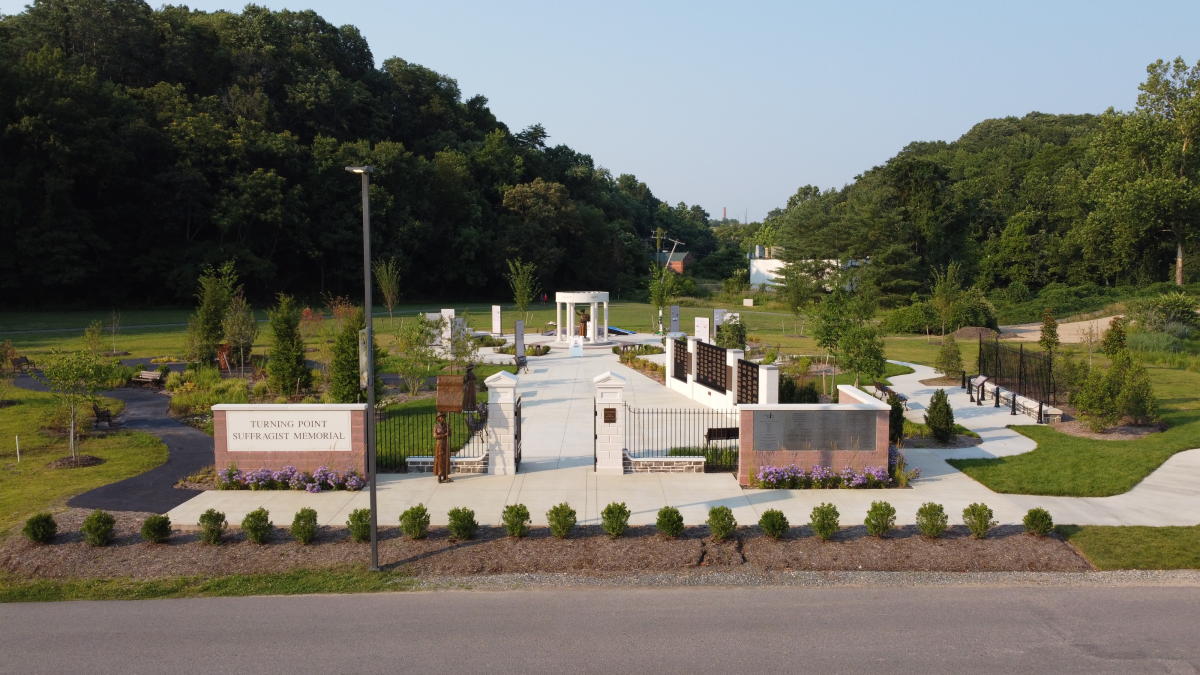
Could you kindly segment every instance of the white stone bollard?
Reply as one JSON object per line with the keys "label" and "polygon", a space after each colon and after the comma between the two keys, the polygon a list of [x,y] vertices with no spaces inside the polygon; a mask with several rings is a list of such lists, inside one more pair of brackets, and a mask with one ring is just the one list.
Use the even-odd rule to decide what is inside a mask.
{"label": "white stone bollard", "polygon": [[492,475],[513,475],[517,472],[515,459],[516,425],[515,413],[517,376],[505,371],[499,371],[485,380],[489,395],[488,408],[488,473]]}
{"label": "white stone bollard", "polygon": [[626,379],[607,370],[594,378],[596,415],[595,425],[596,433],[595,443],[596,461],[596,472],[606,474],[624,474],[625,416],[624,391]]}

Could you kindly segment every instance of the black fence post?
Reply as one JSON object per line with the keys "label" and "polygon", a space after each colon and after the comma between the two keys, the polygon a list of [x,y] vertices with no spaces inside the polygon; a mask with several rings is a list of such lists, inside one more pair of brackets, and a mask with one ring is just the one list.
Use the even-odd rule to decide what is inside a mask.
{"label": "black fence post", "polygon": [[961,374],[961,388],[966,390],[967,386],[967,376],[964,368],[963,372]]}
{"label": "black fence post", "polygon": [[1043,412],[1043,402],[1039,401],[1037,423],[1042,424],[1044,423]]}
{"label": "black fence post", "polygon": [[968,392],[969,400],[971,402],[975,402],[974,387],[974,383],[967,379],[967,383],[966,387]]}

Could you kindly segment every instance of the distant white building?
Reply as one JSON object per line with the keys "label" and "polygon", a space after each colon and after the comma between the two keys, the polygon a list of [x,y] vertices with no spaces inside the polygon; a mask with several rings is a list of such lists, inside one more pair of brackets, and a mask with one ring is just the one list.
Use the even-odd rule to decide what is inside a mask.
{"label": "distant white building", "polygon": [[[749,282],[752,287],[758,288],[764,285],[771,287],[782,285],[784,270],[787,262],[776,257],[783,250],[778,247],[755,246],[754,251],[749,254]],[[835,259],[820,260],[830,270],[855,268],[866,262],[862,260],[854,260],[842,261]]]}

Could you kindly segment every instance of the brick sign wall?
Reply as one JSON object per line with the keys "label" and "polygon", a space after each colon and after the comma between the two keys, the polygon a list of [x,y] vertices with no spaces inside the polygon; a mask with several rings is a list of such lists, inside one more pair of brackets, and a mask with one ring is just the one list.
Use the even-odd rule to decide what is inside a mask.
{"label": "brick sign wall", "polygon": [[365,404],[297,404],[291,405],[221,404],[213,406],[214,426],[214,460],[217,471],[233,466],[245,470],[265,468],[276,470],[288,465],[310,472],[322,466],[338,471],[353,470],[366,472]]}

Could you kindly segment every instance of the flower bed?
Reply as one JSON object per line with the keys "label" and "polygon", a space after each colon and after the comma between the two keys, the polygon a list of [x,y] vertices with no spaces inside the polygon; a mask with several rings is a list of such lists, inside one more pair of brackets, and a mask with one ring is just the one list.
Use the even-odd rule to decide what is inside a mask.
{"label": "flower bed", "polygon": [[333,471],[323,465],[311,473],[300,471],[291,465],[276,471],[264,468],[247,472],[231,466],[217,475],[216,484],[218,489],[229,490],[304,490],[311,493],[333,490],[358,491],[367,483],[362,475],[352,470],[341,472]]}
{"label": "flower bed", "polygon": [[886,467],[865,467],[860,473],[849,467],[835,473],[832,467],[816,465],[807,471],[795,465],[760,467],[754,478],[752,485],[759,488],[774,489],[884,488],[891,487],[894,483]]}

